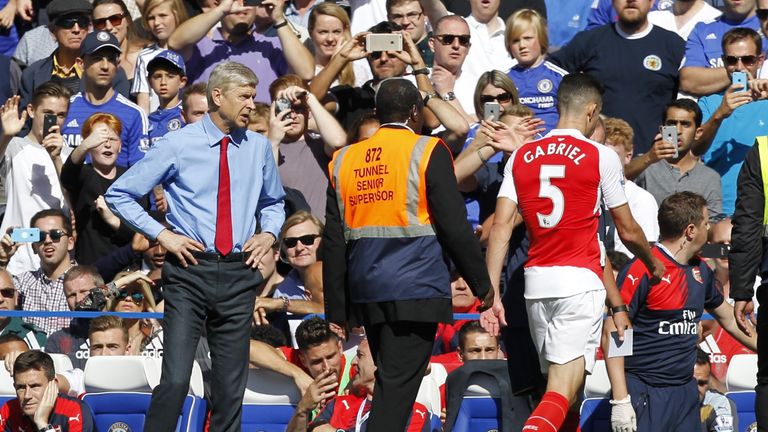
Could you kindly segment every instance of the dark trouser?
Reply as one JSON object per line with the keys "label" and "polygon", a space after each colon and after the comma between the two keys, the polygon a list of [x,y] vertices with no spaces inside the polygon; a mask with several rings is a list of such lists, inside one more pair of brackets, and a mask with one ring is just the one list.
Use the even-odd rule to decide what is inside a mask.
{"label": "dark trouser", "polygon": [[367,432],[395,432],[404,431],[428,364],[437,328],[437,323],[400,321],[388,323],[364,326],[374,361],[377,366],[373,405],[367,427]]}
{"label": "dark trouser", "polygon": [[760,305],[757,317],[757,328],[758,338],[757,343],[758,365],[755,406],[756,418],[758,428],[758,432],[768,432],[768,287],[761,285],[757,291],[757,299]]}
{"label": "dark trouser", "polygon": [[701,431],[700,407],[698,391],[696,382],[693,378],[685,384],[676,386],[654,387],[646,384],[635,376],[629,373],[625,373],[628,392],[631,397],[631,401],[636,414],[637,426],[637,432],[656,432],[663,431],[686,432],[697,432]]}
{"label": "dark trouser", "polygon": [[154,389],[145,427],[146,431],[161,432],[174,431],[185,398],[188,392],[195,352],[201,333],[202,327],[205,322],[211,354],[212,366],[210,432],[240,431],[242,408],[242,400],[247,379],[250,324],[256,293],[256,288],[263,278],[259,272],[246,267],[242,261],[227,262],[197,258],[199,264],[183,269],[170,254],[162,272],[165,303],[163,326],[164,334],[164,353],[160,384]]}

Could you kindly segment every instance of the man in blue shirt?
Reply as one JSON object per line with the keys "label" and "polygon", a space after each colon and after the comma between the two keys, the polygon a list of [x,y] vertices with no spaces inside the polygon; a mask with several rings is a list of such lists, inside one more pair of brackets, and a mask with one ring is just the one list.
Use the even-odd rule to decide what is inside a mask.
{"label": "man in blue shirt", "polygon": [[81,57],[84,63],[84,90],[71,97],[69,111],[62,130],[64,145],[62,152],[62,159],[66,160],[74,149],[82,142],[81,129],[87,118],[97,112],[107,112],[113,114],[121,120],[122,124],[121,140],[122,146],[117,162],[118,166],[129,167],[141,159],[148,148],[148,121],[142,109],[125,97],[115,91],[112,82],[118,71],[119,59],[121,52],[120,46],[115,36],[106,31],[97,31],[88,34],[81,46]]}
{"label": "man in blue shirt", "polygon": [[754,137],[768,134],[768,101],[761,94],[768,84],[765,80],[754,80],[764,61],[761,36],[754,30],[744,27],[730,30],[722,38],[723,59],[729,84],[735,71],[746,72],[749,81],[747,90],[737,85],[731,85],[724,91],[700,98],[698,102],[703,116],[702,133],[690,149],[693,154],[700,157],[705,164],[719,173],[721,177],[723,210],[726,215],[732,215],[735,209],[736,190],[737,178],[745,157],[754,142]]}
{"label": "man in blue shirt", "polygon": [[721,56],[723,55],[722,42],[723,35],[733,28],[744,27],[759,30],[759,21],[755,14],[755,0],[737,1],[725,1],[722,15],[713,21],[698,23],[689,36],[686,44],[685,57],[680,73],[680,86],[682,90],[697,96],[703,96],[723,91],[730,85],[730,75],[726,73]]}
{"label": "man in blue shirt", "polygon": [[180,89],[186,85],[187,81],[184,61],[181,55],[173,51],[165,50],[160,53],[148,63],[147,67],[149,84],[159,99],[159,108],[148,116],[150,124],[149,129],[149,137],[152,144],[167,133],[181,128],[184,123],[181,112]]}
{"label": "man in blue shirt", "polygon": [[[168,134],[149,150],[145,157],[115,182],[105,196],[110,209],[135,230],[157,242],[169,252],[163,272],[165,306],[164,327],[164,354],[161,381],[154,391],[144,430],[164,432],[173,431],[187,391],[197,343],[205,323],[213,362],[211,431],[240,430],[242,402],[247,375],[250,326],[257,288],[264,278],[256,269],[260,259],[269,252],[284,221],[283,202],[284,193],[270,145],[265,137],[247,130],[249,115],[254,106],[257,78],[246,66],[233,62],[222,62],[211,72],[207,92],[211,111],[200,121]],[[167,220],[172,228],[168,229],[153,219],[134,200],[146,194],[157,184],[162,184],[169,209]]]}

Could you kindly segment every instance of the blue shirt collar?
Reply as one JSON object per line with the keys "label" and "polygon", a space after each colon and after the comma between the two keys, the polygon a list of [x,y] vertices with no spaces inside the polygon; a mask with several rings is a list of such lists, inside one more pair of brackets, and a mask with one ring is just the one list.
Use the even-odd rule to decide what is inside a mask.
{"label": "blue shirt collar", "polygon": [[[204,131],[208,139],[208,144],[210,148],[220,144],[221,139],[226,135],[211,121],[210,114],[206,113],[201,121]],[[228,135],[230,138],[230,142],[238,147],[247,139],[245,128],[236,128]]]}

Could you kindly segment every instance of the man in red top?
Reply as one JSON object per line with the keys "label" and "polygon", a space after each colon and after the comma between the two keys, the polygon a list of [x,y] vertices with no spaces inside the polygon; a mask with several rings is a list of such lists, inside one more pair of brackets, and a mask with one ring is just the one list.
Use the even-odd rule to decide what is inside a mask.
{"label": "man in red top", "polygon": [[[606,299],[622,338],[624,328],[628,327],[627,310],[615,285],[612,272],[605,262],[604,248],[598,238],[599,210],[602,202],[609,208],[622,241],[651,271],[658,281],[663,272],[663,264],[650,254],[647,240],[630,212],[623,187],[624,178],[618,156],[610,149],[588,139],[597,125],[602,104],[602,87],[585,73],[565,76],[558,90],[558,111],[560,116],[557,127],[543,138],[523,145],[509,158],[500,191],[486,259],[491,280],[498,296],[500,275],[518,206],[529,233],[531,242],[528,260],[525,266],[525,296],[530,328],[543,371],[548,371],[547,391],[522,430],[557,431],[562,424],[587,371],[591,371],[599,344],[603,310]],[[504,325],[503,307],[497,297],[494,307],[480,316],[484,326],[497,320]]]}
{"label": "man in red top", "polygon": [[[350,386],[350,394],[337,396],[331,400],[311,423],[303,428],[292,429],[288,428],[288,432],[308,431],[317,432],[333,432],[346,431],[365,432],[367,428],[367,422],[373,402],[376,367],[367,340],[363,340],[358,348],[357,355],[353,362],[356,373]],[[431,430],[430,423],[431,415],[427,407],[422,404],[415,402],[405,429],[406,432],[427,432]]]}
{"label": "man in red top", "polygon": [[60,432],[94,432],[95,428],[90,409],[82,401],[59,393],[55,373],[53,361],[49,355],[37,350],[25,352],[19,355],[14,363],[13,376],[17,397],[7,402],[0,410],[0,426],[3,432],[55,431]]}

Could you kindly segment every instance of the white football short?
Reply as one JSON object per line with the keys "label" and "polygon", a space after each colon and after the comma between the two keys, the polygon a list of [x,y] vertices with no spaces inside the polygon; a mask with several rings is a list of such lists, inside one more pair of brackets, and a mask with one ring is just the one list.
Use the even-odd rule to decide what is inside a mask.
{"label": "white football short", "polygon": [[582,356],[585,360],[585,370],[590,374],[594,366],[596,352],[600,342],[606,293],[603,289],[576,294],[568,297],[558,298],[526,299],[529,324],[532,337],[538,353],[542,372],[547,372],[549,363],[564,364]]}

